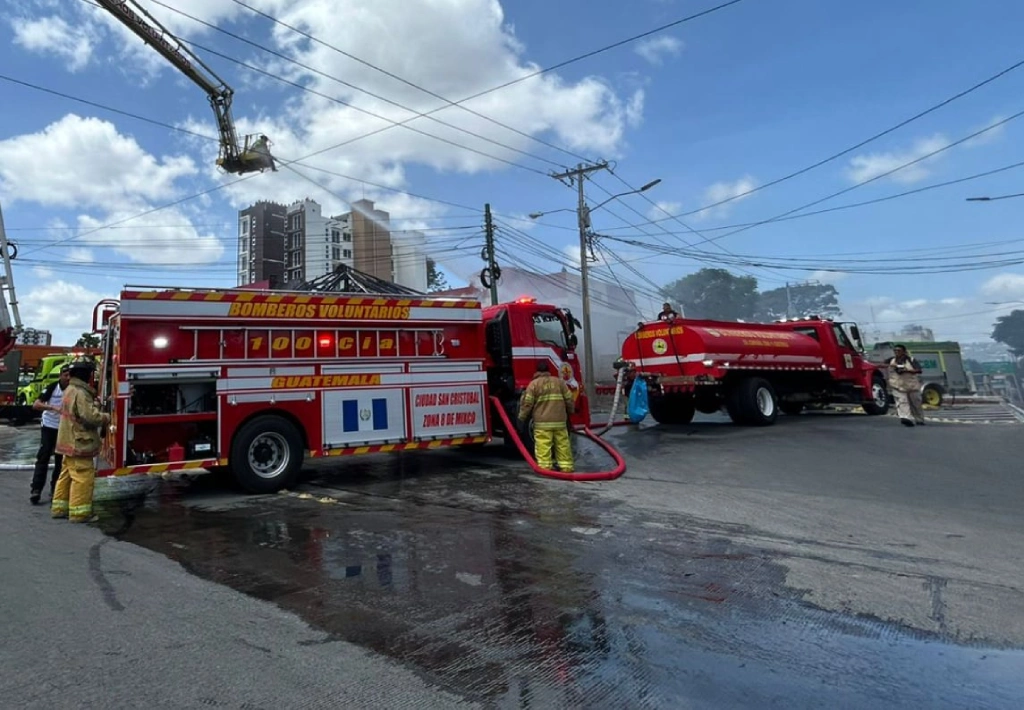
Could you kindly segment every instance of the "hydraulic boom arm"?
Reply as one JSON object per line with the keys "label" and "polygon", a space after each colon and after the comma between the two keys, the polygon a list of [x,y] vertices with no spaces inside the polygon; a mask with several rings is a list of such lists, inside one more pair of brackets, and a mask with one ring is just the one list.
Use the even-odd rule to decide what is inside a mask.
{"label": "hydraulic boom arm", "polygon": [[205,91],[215,114],[218,128],[220,145],[218,165],[228,173],[241,174],[269,169],[277,170],[269,150],[269,141],[265,135],[246,136],[244,144],[240,146],[231,111],[233,90],[208,67],[202,60],[133,0],[94,0],[100,7],[106,10],[158,52],[183,74]]}

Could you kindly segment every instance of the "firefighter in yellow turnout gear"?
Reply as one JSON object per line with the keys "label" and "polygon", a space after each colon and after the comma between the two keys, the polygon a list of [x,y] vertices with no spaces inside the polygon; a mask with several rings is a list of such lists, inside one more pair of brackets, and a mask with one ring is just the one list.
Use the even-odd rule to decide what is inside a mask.
{"label": "firefighter in yellow turnout gear", "polygon": [[100,429],[109,424],[110,416],[101,412],[96,403],[96,391],[89,385],[96,365],[90,360],[82,359],[72,363],[70,369],[70,380],[62,402],[61,415],[57,437],[56,452],[63,456],[63,466],[53,494],[51,509],[51,515],[55,518],[67,518],[73,522],[86,522],[93,519],[93,494],[96,470],[95,457],[100,447]]}
{"label": "firefighter in yellow turnout gear", "polygon": [[547,361],[538,361],[535,375],[525,391],[520,402],[518,418],[521,426],[525,426],[532,416],[534,424],[535,457],[539,468],[552,471],[552,447],[559,470],[566,473],[574,471],[574,462],[569,439],[568,421],[574,410],[573,395],[562,378],[550,374]]}

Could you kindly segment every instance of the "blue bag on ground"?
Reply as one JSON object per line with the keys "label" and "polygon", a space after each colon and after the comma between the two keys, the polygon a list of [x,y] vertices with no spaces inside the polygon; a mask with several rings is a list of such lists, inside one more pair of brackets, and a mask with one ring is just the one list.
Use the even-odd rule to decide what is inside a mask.
{"label": "blue bag on ground", "polygon": [[636,423],[643,421],[649,411],[648,398],[648,388],[645,380],[641,378],[637,378],[633,383],[630,393],[627,406],[627,414],[630,421]]}

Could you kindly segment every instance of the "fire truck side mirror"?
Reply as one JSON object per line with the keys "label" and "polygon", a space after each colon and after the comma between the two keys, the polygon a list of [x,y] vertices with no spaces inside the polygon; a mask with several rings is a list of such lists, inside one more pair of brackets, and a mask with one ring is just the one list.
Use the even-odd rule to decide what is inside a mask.
{"label": "fire truck side mirror", "polygon": [[573,349],[577,348],[578,344],[578,339],[575,333],[570,333],[567,340],[569,348]]}

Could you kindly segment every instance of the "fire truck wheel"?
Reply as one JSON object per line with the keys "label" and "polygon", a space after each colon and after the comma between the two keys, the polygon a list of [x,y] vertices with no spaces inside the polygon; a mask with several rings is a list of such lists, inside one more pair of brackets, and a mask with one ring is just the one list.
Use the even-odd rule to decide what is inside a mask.
{"label": "fire truck wheel", "polygon": [[301,468],[303,456],[302,438],[294,426],[281,416],[266,415],[255,418],[243,426],[234,437],[231,450],[230,465],[238,484],[249,493],[272,493],[287,487],[295,480]]}
{"label": "fire truck wheel", "polygon": [[729,397],[728,411],[734,422],[740,424],[756,426],[765,426],[772,425],[776,420],[779,409],[777,397],[771,383],[762,378],[752,377],[740,381],[734,387]]}
{"label": "fire truck wheel", "polygon": [[[527,450],[532,453],[535,449],[532,433],[533,425],[532,418],[526,427],[516,432]],[[503,438],[503,445],[506,453],[517,458],[521,458],[521,454],[510,433],[506,432]],[[518,420],[518,402],[505,403],[505,408],[511,421],[515,424]]]}
{"label": "fire truck wheel", "polygon": [[884,380],[881,376],[876,376],[872,383],[871,401],[861,405],[867,415],[885,415],[889,411],[890,405],[890,396]]}

